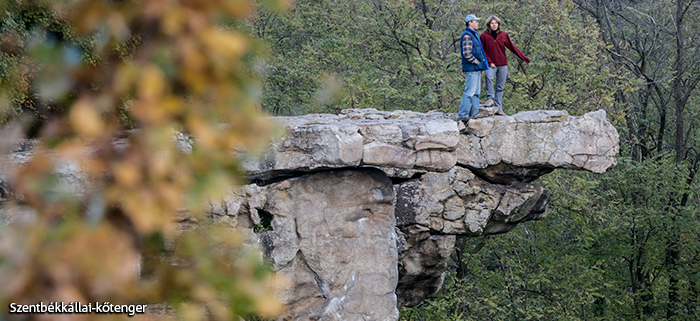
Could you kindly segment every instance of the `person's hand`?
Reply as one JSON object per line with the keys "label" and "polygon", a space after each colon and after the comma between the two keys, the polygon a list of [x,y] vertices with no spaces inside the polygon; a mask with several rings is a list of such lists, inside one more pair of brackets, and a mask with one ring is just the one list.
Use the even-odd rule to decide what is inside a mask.
{"label": "person's hand", "polygon": [[490,63],[490,67],[492,68],[496,68],[496,65],[494,63]]}

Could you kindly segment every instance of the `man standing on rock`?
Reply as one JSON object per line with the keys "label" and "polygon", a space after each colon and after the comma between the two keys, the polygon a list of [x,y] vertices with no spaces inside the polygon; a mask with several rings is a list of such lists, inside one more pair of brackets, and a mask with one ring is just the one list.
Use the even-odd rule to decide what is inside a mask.
{"label": "man standing on rock", "polygon": [[462,71],[466,73],[465,88],[462,97],[458,113],[458,119],[465,122],[472,118],[477,118],[479,109],[479,99],[481,83],[481,71],[489,69],[489,65],[477,32],[480,18],[477,18],[474,14],[470,14],[465,17],[466,27],[460,38],[460,43],[462,67]]}

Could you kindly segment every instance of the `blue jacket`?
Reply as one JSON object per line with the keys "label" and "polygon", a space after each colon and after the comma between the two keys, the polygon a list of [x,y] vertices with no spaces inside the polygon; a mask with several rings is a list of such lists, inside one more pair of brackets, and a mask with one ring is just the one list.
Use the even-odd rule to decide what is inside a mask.
{"label": "blue jacket", "polygon": [[[466,27],[460,38],[460,49],[462,64],[462,71],[467,72],[487,70],[489,69],[489,65],[477,32],[468,27]],[[462,51],[465,34],[471,38],[472,44],[472,55],[481,62],[477,65],[478,64],[473,64],[467,61]]]}

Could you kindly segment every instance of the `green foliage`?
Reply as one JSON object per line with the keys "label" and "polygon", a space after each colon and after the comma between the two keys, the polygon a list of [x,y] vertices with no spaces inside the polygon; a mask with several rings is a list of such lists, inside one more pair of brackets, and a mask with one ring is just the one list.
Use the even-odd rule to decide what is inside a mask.
{"label": "green foliage", "polygon": [[[621,314],[641,318],[664,319],[672,308],[672,313],[696,319],[700,312],[696,308],[699,288],[694,284],[698,271],[697,259],[700,249],[696,245],[700,242],[697,203],[681,204],[682,195],[690,192],[690,187],[685,179],[688,175],[688,167],[674,162],[672,158],[668,156],[638,163],[626,158],[621,158],[621,164],[608,176],[603,179],[596,195],[596,208],[601,215],[606,214],[614,225],[599,236],[599,242],[607,251],[602,253],[605,257],[620,258],[618,262],[611,261],[606,269],[612,279],[624,281],[619,285],[632,291],[616,293],[633,305],[619,308]],[[680,296],[676,299],[672,298],[674,292]],[[677,258],[670,257],[677,250]]]}
{"label": "green foliage", "polygon": [[[596,184],[585,175],[569,175],[556,171],[547,178],[564,186],[573,197],[565,199],[564,203],[578,215],[574,217],[551,211],[545,221],[525,223],[508,233],[488,238],[479,252],[459,258],[453,255],[450,268],[444,287],[437,296],[416,308],[404,310],[406,320],[592,320],[594,307],[605,289],[615,285],[604,283],[605,272],[596,256],[585,255],[596,249],[588,235],[582,235],[580,229],[582,225],[601,226],[606,222],[589,212],[591,201],[582,193]],[[465,253],[469,253],[483,240],[472,238],[466,238],[457,245],[463,248]],[[465,278],[460,279],[457,275],[456,259],[466,262]],[[408,316],[416,310],[429,310],[431,317],[414,319]],[[557,195],[552,195],[552,201],[563,200]]]}
{"label": "green foliage", "polygon": [[[81,63],[95,65],[100,61],[98,36],[82,36],[66,21],[65,16],[51,9],[51,5],[40,1],[30,1],[26,3],[15,1],[8,1],[2,5],[4,16],[0,24],[0,36],[3,40],[0,53],[0,83],[1,95],[6,101],[1,110],[0,123],[4,124],[24,114],[43,122],[51,115],[64,111],[74,98],[65,94],[66,89],[71,86],[71,79],[67,78],[67,71]],[[52,65],[59,68],[47,70],[42,67]],[[42,86],[36,86],[37,82]]]}
{"label": "green foliage", "polygon": [[[526,110],[547,109],[567,110],[572,114],[579,114],[599,109],[610,110],[613,102],[613,89],[611,85],[617,76],[612,73],[606,62],[608,58],[603,53],[604,44],[600,39],[598,30],[591,19],[579,17],[570,1],[558,1],[541,0],[529,1],[527,6],[514,6],[511,1],[496,2],[488,7],[488,14],[494,14],[503,18],[503,26],[516,44],[532,60],[530,64],[525,64],[510,53],[509,85],[505,88],[509,104],[514,107],[513,112]],[[535,24],[532,17],[538,17]]]}
{"label": "green foliage", "polygon": [[260,219],[260,223],[254,226],[254,231],[255,233],[259,233],[267,231],[272,230],[272,224],[271,224],[274,217],[273,215],[267,212],[260,210],[259,211]]}
{"label": "green foliage", "polygon": [[[621,135],[621,153],[618,166],[605,175],[555,172],[539,180],[551,193],[549,217],[543,221],[523,224],[510,233],[491,237],[479,253],[452,259],[443,290],[417,307],[402,309],[403,320],[698,320],[700,233],[698,221],[700,198],[697,174],[700,167],[697,82],[700,60],[696,54],[698,40],[690,35],[699,21],[687,17],[697,14],[700,9],[693,1],[575,1],[501,1],[486,4],[489,14],[494,13],[504,20],[504,27],[524,53],[534,60],[527,66],[512,63],[506,93],[509,102],[515,100],[515,110],[547,108],[567,109],[574,114],[604,107]],[[482,240],[467,239],[458,244],[466,254]],[[459,260],[468,264],[463,279],[458,276]]]}
{"label": "green foliage", "polygon": [[[296,1],[291,12],[283,14],[262,11],[252,25],[259,37],[266,40],[271,46],[263,104],[269,112],[286,115],[313,112],[336,112],[343,108],[376,108],[382,110],[406,109],[424,112],[435,109],[454,113],[460,103],[464,82],[459,52],[459,37],[464,28],[464,15],[472,12],[484,17],[495,13],[503,19],[505,29],[519,48],[533,60],[528,66],[511,54],[509,76],[506,92],[506,111],[513,112],[536,109],[568,109],[573,115],[611,106],[613,89],[609,86],[615,77],[604,62],[603,45],[590,21],[575,16],[570,2],[546,0],[529,1],[527,5],[513,5],[513,1],[499,1],[481,4],[465,1],[403,1],[365,0],[348,3],[310,0]],[[532,17],[546,14],[549,18],[532,23]]]}
{"label": "green foliage", "polygon": [[[537,109],[563,109],[575,114],[604,108],[622,136],[622,155],[619,166],[609,174],[553,173],[541,180],[551,192],[550,216],[544,222],[527,223],[510,233],[490,238],[480,253],[453,260],[441,294],[415,308],[401,310],[405,320],[551,320],[667,319],[696,318],[697,276],[697,237],[698,181],[698,100],[695,90],[698,66],[696,39],[688,36],[697,26],[697,19],[686,18],[697,13],[698,6],[689,1],[560,1],[546,0],[474,2],[460,1],[395,1],[369,0],[346,3],[307,0],[295,2],[294,9],[286,14],[262,12],[251,26],[271,45],[263,102],[265,109],[276,114],[300,114],[308,112],[334,112],[342,108],[365,108],[457,111],[464,80],[459,65],[458,38],[464,27],[463,17],[470,12],[482,17],[498,15],[514,43],[533,61],[527,65],[509,53],[509,76],[505,92],[505,110],[509,113]],[[457,277],[458,260],[468,261],[468,272],[463,279]],[[463,240],[460,246],[473,247],[481,240]],[[688,8],[671,19],[667,16],[678,8]],[[671,149],[677,153],[675,161],[668,156]],[[687,71],[675,70],[682,65]]]}
{"label": "green foliage", "polygon": [[[656,320],[695,319],[700,317],[697,307],[699,294],[700,220],[698,209],[697,182],[691,187],[685,183],[689,168],[677,165],[670,156],[638,163],[621,156],[620,164],[608,174],[599,175],[558,171],[543,177],[539,183],[552,192],[549,215],[545,220],[522,224],[509,233],[488,238],[484,247],[477,254],[468,254],[460,258],[453,255],[443,289],[434,297],[413,308],[402,308],[401,320]],[[467,238],[457,244],[468,253],[477,246],[481,239]],[[674,207],[672,203],[685,193],[691,193],[693,199],[684,207]],[[457,276],[458,267],[455,260],[462,260],[467,266],[465,277],[461,279]],[[671,305],[672,280],[677,277],[677,304]],[[671,264],[668,249],[672,246],[679,251],[677,263]],[[668,309],[674,309],[674,316],[668,317]]]}

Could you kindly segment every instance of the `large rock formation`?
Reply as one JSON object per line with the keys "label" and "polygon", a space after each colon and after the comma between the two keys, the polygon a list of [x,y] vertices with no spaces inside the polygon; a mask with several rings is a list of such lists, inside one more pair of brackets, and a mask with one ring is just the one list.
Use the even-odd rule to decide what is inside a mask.
{"label": "large rock formation", "polygon": [[301,320],[331,319],[336,320],[394,320],[398,319],[397,300],[394,292],[398,280],[395,220],[393,211],[394,197],[392,183],[382,171],[370,168],[327,171],[301,176],[261,187],[250,185],[230,195],[225,204],[213,207],[213,213],[219,217],[228,216],[250,227],[266,222],[258,236],[263,249],[272,264],[273,269],[290,280],[288,287],[283,289],[281,299],[290,306],[290,314]]}
{"label": "large rock formation", "polygon": [[[455,121],[453,114],[402,111],[382,112],[373,109],[351,110],[335,115],[313,115],[273,118],[286,129],[286,135],[275,139],[264,155],[246,158],[243,164],[253,184],[232,189],[225,201],[211,205],[210,219],[241,229],[253,245],[262,249],[275,271],[290,280],[279,298],[289,305],[288,316],[295,320],[398,320],[398,307],[415,305],[440,289],[449,257],[457,236],[476,236],[508,232],[520,222],[546,218],[549,193],[531,182],[557,168],[586,170],[601,174],[615,165],[619,142],[617,133],[602,110],[575,117],[564,111],[538,111],[470,120],[468,124]],[[78,194],[85,183],[80,171],[68,166],[57,175]],[[18,148],[11,162],[20,163],[31,155],[30,148]],[[183,151],[187,153],[189,141],[183,141]],[[0,198],[5,194],[0,176]]]}
{"label": "large rock formation", "polygon": [[541,219],[547,216],[548,191],[530,182],[556,168],[586,170],[600,174],[614,166],[619,143],[617,133],[602,110],[574,118],[564,111],[539,111],[470,120],[467,126],[454,120],[454,115],[439,113],[424,114],[405,111],[385,112],[366,110],[344,110],[340,115],[312,115],[274,118],[286,128],[287,135],[274,140],[266,154],[246,161],[245,168],[256,183],[231,193],[224,205],[213,206],[214,217],[226,217],[249,230],[271,220],[268,230],[256,235],[276,271],[290,278],[292,284],[282,292],[282,300],[290,306],[289,314],[296,320],[397,320],[397,307],[415,305],[441,288],[445,270],[457,236],[476,236],[508,232],[520,222]]}
{"label": "large rock formation", "polygon": [[[344,110],[341,115],[316,114],[297,117],[275,117],[287,130],[287,135],[274,141],[266,155],[248,160],[246,170],[254,177],[268,177],[284,173],[359,166],[370,166],[443,172],[458,164],[479,172],[492,180],[507,183],[537,178],[538,174],[555,168],[580,169],[601,173],[616,164],[615,156],[620,145],[617,132],[607,120],[603,110],[589,113],[579,117],[570,117],[566,111],[535,111],[519,113],[513,116],[498,116],[471,120],[467,129],[461,122],[453,121],[453,114],[435,113],[424,114],[407,111],[381,112],[372,109]],[[494,174],[501,173],[502,178]]]}

